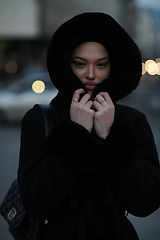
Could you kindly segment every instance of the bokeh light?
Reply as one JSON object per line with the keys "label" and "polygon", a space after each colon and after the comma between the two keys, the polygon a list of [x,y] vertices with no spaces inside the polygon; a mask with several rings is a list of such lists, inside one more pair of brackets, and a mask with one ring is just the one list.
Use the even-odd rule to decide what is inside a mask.
{"label": "bokeh light", "polygon": [[7,73],[11,74],[15,74],[18,70],[18,64],[17,63],[13,61],[9,61],[5,66],[5,69]]}
{"label": "bokeh light", "polygon": [[145,65],[146,64],[142,63],[142,74],[143,76],[146,72]]}
{"label": "bokeh light", "polygon": [[45,85],[43,81],[39,80],[35,81],[32,85],[32,90],[36,93],[42,93],[45,89]]}
{"label": "bokeh light", "polygon": [[148,70],[148,65],[154,63],[154,61],[149,59],[149,61],[148,59],[145,63],[145,68],[147,72]]}
{"label": "bokeh light", "polygon": [[157,75],[160,75],[160,62],[158,62],[157,65],[159,69],[158,70]]}
{"label": "bokeh light", "polygon": [[156,75],[158,72],[159,68],[157,64],[154,60],[147,60],[145,63],[145,68],[147,72],[151,75]]}

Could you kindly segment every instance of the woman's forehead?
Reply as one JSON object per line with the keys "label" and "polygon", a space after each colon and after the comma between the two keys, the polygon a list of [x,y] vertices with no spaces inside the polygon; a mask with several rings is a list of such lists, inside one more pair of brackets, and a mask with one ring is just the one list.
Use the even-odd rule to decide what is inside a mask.
{"label": "woman's forehead", "polygon": [[99,55],[99,58],[109,57],[108,51],[107,50],[102,44],[95,42],[85,42],[81,44],[76,47],[73,51],[72,56],[88,56],[88,55],[92,56],[96,55],[98,57]]}

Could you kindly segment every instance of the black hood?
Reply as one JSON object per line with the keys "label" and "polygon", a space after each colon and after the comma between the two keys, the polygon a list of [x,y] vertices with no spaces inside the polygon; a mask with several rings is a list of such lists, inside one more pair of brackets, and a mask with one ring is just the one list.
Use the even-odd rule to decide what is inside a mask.
{"label": "black hood", "polygon": [[140,80],[142,69],[141,55],[137,46],[124,29],[109,15],[102,13],[90,12],[80,14],[72,18],[60,26],[54,34],[52,38],[48,49],[47,62],[48,71],[51,79],[56,88],[63,94],[66,99],[70,101],[75,90],[79,88],[83,88],[87,92],[84,85],[80,80],[73,72],[69,64],[69,63],[73,50],[80,44],[88,41],[97,42],[103,45],[109,52],[111,63],[111,73],[109,79],[104,79],[101,83],[97,85],[93,93],[92,98],[93,98],[101,91],[108,92],[114,102],[130,94],[138,85]]}

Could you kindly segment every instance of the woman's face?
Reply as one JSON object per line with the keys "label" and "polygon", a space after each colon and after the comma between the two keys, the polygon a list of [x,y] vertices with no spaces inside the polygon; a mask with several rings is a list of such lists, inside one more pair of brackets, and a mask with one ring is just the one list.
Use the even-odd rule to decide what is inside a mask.
{"label": "woman's face", "polygon": [[75,48],[72,54],[70,64],[72,68],[74,73],[84,84],[90,95],[91,95],[97,84],[102,82],[105,79],[109,77],[111,68],[109,56],[108,52],[104,46],[96,42],[86,42],[79,45],[79,46]]}

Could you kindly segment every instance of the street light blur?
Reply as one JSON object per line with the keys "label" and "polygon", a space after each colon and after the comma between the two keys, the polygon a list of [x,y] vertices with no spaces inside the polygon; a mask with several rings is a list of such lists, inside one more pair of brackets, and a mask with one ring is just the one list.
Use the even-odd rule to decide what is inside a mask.
{"label": "street light blur", "polygon": [[9,61],[5,66],[5,69],[7,73],[11,74],[15,74],[18,70],[18,64],[17,63],[13,61]]}
{"label": "street light blur", "polygon": [[32,85],[32,90],[36,93],[42,93],[45,89],[45,85],[43,81],[39,80],[35,81]]}
{"label": "street light blur", "polygon": [[142,63],[142,75],[144,75],[147,71],[149,75],[160,75],[160,58],[157,58],[156,61],[150,59],[148,60],[144,63]]}
{"label": "street light blur", "polygon": [[143,76],[146,72],[145,65],[146,64],[142,63],[142,74]]}

